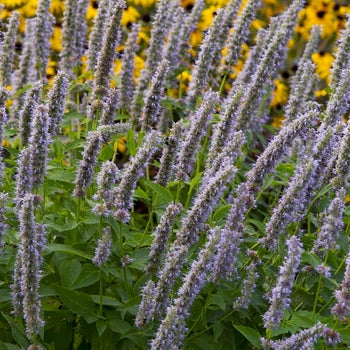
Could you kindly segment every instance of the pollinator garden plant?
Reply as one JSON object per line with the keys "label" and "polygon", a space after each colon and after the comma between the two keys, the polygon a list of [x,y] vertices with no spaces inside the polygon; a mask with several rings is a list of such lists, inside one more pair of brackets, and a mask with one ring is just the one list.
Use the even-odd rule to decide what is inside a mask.
{"label": "pollinator garden plant", "polygon": [[[349,250],[350,214],[348,206],[350,150],[349,98],[350,80],[350,8],[339,4],[331,9],[338,13],[331,41],[327,25],[308,27],[306,19],[314,3],[298,0],[278,2],[277,13],[263,12],[268,2],[232,0],[218,4],[211,23],[203,32],[203,18],[213,4],[198,0],[188,5],[178,0],[151,2],[134,1],[139,10],[149,6],[152,15],[149,26],[145,17],[137,23],[125,26],[125,16],[134,13],[124,0],[100,0],[92,26],[87,20],[89,0],[65,0],[63,17],[52,16],[51,0],[38,0],[35,15],[23,22],[22,12],[4,10],[0,57],[0,133],[1,137],[0,250],[0,348],[9,350],[166,349],[341,349],[350,347],[350,254]],[[330,75],[322,76],[319,62],[327,46],[333,53]],[[61,28],[60,46],[54,40],[57,26]],[[316,14],[325,23],[330,12]]]}

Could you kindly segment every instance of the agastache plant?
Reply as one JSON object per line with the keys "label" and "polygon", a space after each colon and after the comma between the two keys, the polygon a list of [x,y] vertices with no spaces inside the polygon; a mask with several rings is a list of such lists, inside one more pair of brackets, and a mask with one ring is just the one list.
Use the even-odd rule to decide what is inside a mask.
{"label": "agastache plant", "polygon": [[343,219],[344,205],[345,195],[346,193],[344,188],[337,191],[336,196],[331,202],[329,206],[322,216],[320,225],[321,227],[320,232],[317,233],[317,237],[313,244],[311,252],[323,258],[329,249],[334,249],[338,248],[336,241],[339,237],[339,233],[340,233],[344,226]]}
{"label": "agastache plant", "polygon": [[68,92],[69,82],[67,74],[61,71],[59,71],[56,76],[54,80],[51,88],[48,93],[47,98],[48,112],[50,119],[49,128],[49,132],[52,137],[57,135],[59,130],[61,120],[64,113],[64,107],[65,103],[64,103]]}
{"label": "agastache plant", "polygon": [[111,235],[111,229],[108,225],[103,231],[101,239],[99,239],[98,244],[96,248],[94,257],[91,261],[96,265],[100,267],[101,266],[108,261],[109,257],[111,253],[112,238]]}
{"label": "agastache plant", "polygon": [[11,74],[14,62],[15,48],[16,39],[19,23],[19,12],[13,12],[10,20],[8,25],[4,40],[2,44],[2,49],[0,55],[0,80],[4,86],[10,85],[11,80]]}
{"label": "agastache plant", "polygon": [[349,304],[350,298],[350,253],[348,253],[346,260],[346,266],[344,275],[341,284],[340,288],[335,291],[334,294],[336,300],[336,304],[332,308],[332,312],[336,317],[342,321],[345,321],[350,312],[350,308]]}
{"label": "agastache plant", "polygon": [[121,32],[120,21],[122,16],[123,10],[126,6],[125,0],[119,0],[114,4],[112,5],[111,14],[105,36],[104,35],[101,51],[97,63],[97,67],[94,76],[94,83],[92,93],[90,100],[91,107],[88,115],[91,120],[99,120],[99,112],[101,109],[101,100],[104,100],[104,95],[108,93],[109,83],[109,77],[111,73],[116,53],[116,49],[120,42],[121,38]]}
{"label": "agastache plant", "polygon": [[228,39],[228,54],[224,57],[226,69],[236,65],[239,57],[242,44],[246,41],[249,35],[249,27],[251,23],[254,19],[256,15],[256,11],[261,4],[261,0],[249,0],[245,6],[242,12],[235,22],[233,28],[233,30]]}
{"label": "agastache plant", "polygon": [[159,266],[161,266],[162,261],[165,254],[166,249],[175,218],[180,212],[182,208],[182,204],[176,204],[172,202],[168,206],[165,212],[162,216],[158,225],[155,230],[154,235],[154,239],[151,247],[149,264],[146,269],[148,273],[153,273],[158,270]]}
{"label": "agastache plant", "polygon": [[174,6],[175,1],[161,0],[157,4],[157,10],[152,25],[151,36],[149,45],[146,51],[145,69],[141,70],[141,75],[137,83],[133,98],[132,107],[132,114],[135,118],[140,116],[143,98],[143,92],[147,87],[155,71],[165,43],[164,40],[171,25],[171,20],[170,16],[171,10]]}
{"label": "agastache plant", "polygon": [[36,109],[33,120],[31,126],[31,134],[28,141],[29,146],[31,155],[30,156],[30,164],[32,171],[32,177],[33,175],[32,184],[33,188],[37,188],[39,186],[43,183],[46,172],[47,163],[48,159],[48,149],[51,139],[49,132],[49,128],[50,122],[47,106],[43,105],[39,105]]}
{"label": "agastache plant", "polygon": [[35,75],[31,80],[35,81],[39,79],[44,79],[46,76],[46,69],[48,64],[48,60],[50,53],[50,42],[49,40],[53,32],[53,27],[55,22],[55,18],[49,11],[51,4],[51,0],[39,0],[35,18],[35,27],[33,35],[34,37],[35,43],[34,47]]}
{"label": "agastache plant", "polygon": [[102,47],[103,39],[103,35],[105,32],[106,24],[108,23],[110,12],[110,6],[111,0],[100,0],[99,3],[98,10],[90,36],[88,47],[87,56],[87,60],[88,70],[94,72],[96,68],[98,57],[100,53]]}
{"label": "agastache plant", "polygon": [[183,220],[181,227],[176,236],[175,240],[171,245],[165,259],[164,267],[158,272],[159,279],[156,288],[156,293],[155,302],[157,306],[156,313],[161,314],[165,309],[168,304],[168,294],[181,272],[182,267],[186,260],[187,251],[192,245],[198,241],[198,234],[204,227],[205,222],[221,194],[226,189],[227,183],[231,181],[235,174],[236,170],[230,163],[230,159],[225,159],[221,168],[214,177],[203,186],[201,191],[197,195],[192,206],[187,215]]}
{"label": "agastache plant", "polygon": [[185,321],[189,314],[189,310],[199,292],[206,282],[206,277],[211,268],[211,266],[215,252],[215,247],[220,230],[214,228],[208,235],[208,240],[204,248],[199,252],[197,260],[193,261],[189,271],[183,279],[182,285],[177,292],[177,296],[174,300],[171,306],[168,307],[167,312],[159,328],[155,337],[151,343],[151,350],[170,348],[177,347],[182,343],[187,330]]}
{"label": "agastache plant", "polygon": [[340,342],[340,338],[339,333],[333,331],[325,325],[318,321],[315,325],[308,329],[305,329],[296,334],[294,334],[286,339],[274,341],[263,338],[261,340],[262,345],[264,350],[287,350],[314,349],[315,344],[317,340],[321,337],[325,339],[328,345],[334,345]]}
{"label": "agastache plant", "polygon": [[125,48],[122,59],[122,67],[120,73],[120,103],[119,108],[125,109],[129,109],[129,104],[132,99],[134,90],[134,81],[133,77],[134,71],[134,61],[138,48],[137,40],[140,30],[140,24],[134,24],[130,33],[129,34],[128,39],[125,45]]}
{"label": "agastache plant", "polygon": [[282,266],[280,268],[279,274],[276,285],[272,289],[268,296],[270,306],[263,316],[264,326],[265,328],[270,329],[276,328],[280,323],[283,317],[285,310],[290,306],[291,300],[290,295],[291,295],[294,282],[294,279],[299,267],[302,249],[302,245],[299,238],[296,236],[292,236],[286,243],[288,250]]}
{"label": "agastache plant", "polygon": [[190,173],[192,173],[195,155],[199,145],[200,140],[205,134],[214,111],[215,104],[219,103],[219,97],[217,93],[209,91],[204,95],[203,101],[201,105],[197,110],[195,114],[190,117],[191,125],[181,146],[178,156],[179,162],[176,167],[176,177],[179,181],[179,179],[187,180]]}
{"label": "agastache plant", "polygon": [[158,124],[158,120],[162,109],[160,102],[164,94],[164,86],[169,68],[169,62],[164,59],[160,64],[155,73],[151,81],[150,87],[145,93],[144,106],[143,106],[140,120],[142,129],[146,131],[151,129]]}
{"label": "agastache plant", "polygon": [[42,90],[43,85],[41,81],[39,81],[32,85],[32,86],[26,93],[24,100],[23,105],[21,109],[18,113],[19,133],[19,137],[21,142],[23,146],[27,145],[30,134],[30,128],[34,115],[36,107],[40,104],[41,100],[41,96]]}
{"label": "agastache plant", "polygon": [[130,162],[123,175],[119,184],[115,190],[115,197],[114,204],[115,210],[114,215],[117,220],[123,222],[128,222],[130,218],[130,214],[129,212],[132,206],[133,194],[135,190],[137,182],[144,172],[148,162],[156,151],[161,142],[160,133],[157,131],[151,131],[144,139],[137,153]]}

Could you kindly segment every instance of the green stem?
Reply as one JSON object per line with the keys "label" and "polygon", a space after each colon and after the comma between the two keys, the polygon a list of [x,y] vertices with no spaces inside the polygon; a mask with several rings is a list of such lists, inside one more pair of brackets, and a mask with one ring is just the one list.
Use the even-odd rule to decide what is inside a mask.
{"label": "green stem", "polygon": [[103,315],[103,273],[104,272],[100,271],[100,276],[99,293],[99,312],[102,317]]}
{"label": "green stem", "polygon": [[219,95],[221,96],[224,89],[225,84],[227,79],[228,73],[226,72],[222,80],[219,91]]}

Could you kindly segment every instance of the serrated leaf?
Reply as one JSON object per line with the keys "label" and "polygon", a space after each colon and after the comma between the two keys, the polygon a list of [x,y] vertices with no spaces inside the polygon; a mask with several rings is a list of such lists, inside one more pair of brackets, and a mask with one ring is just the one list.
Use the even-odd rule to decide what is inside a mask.
{"label": "serrated leaf", "polygon": [[17,346],[12,344],[7,343],[0,341],[0,349],[7,350],[21,350],[20,347]]}
{"label": "serrated leaf", "polygon": [[67,287],[71,287],[74,281],[77,279],[80,274],[82,270],[81,264],[76,260],[74,260],[66,261],[68,260],[64,261],[60,264],[58,269],[61,280],[63,286]]}
{"label": "serrated leaf", "polygon": [[168,204],[173,200],[173,198],[171,192],[166,188],[158,184],[146,179],[143,179],[139,181],[143,186],[148,188],[158,195],[158,199],[157,202]]}
{"label": "serrated leaf", "polygon": [[131,255],[131,257],[133,260],[133,262],[128,266],[138,270],[143,271],[146,266],[149,259],[149,248],[141,248],[137,250]]}
{"label": "serrated leaf", "polygon": [[226,311],[226,305],[223,297],[219,294],[215,294],[210,297],[209,304],[217,305],[221,309],[224,311]]}
{"label": "serrated leaf", "polygon": [[61,232],[70,231],[78,227],[79,223],[75,222],[69,222],[62,225],[60,225],[52,223],[47,223],[46,226],[48,228],[54,229],[55,230],[61,233]]}
{"label": "serrated leaf", "polygon": [[84,252],[81,251],[73,248],[69,246],[62,244],[50,243],[52,244],[47,244],[45,250],[47,253],[60,252],[75,255],[88,259],[92,259],[92,257]]}
{"label": "serrated leaf", "polygon": [[96,328],[99,335],[100,337],[103,334],[107,327],[107,324],[105,320],[97,320],[96,323]]}
{"label": "serrated leaf", "polygon": [[7,302],[12,300],[11,293],[12,292],[8,289],[0,289],[0,302]]}
{"label": "serrated leaf", "polygon": [[71,287],[73,288],[71,289],[77,289],[81,288],[86,287],[95,283],[99,280],[100,276],[100,272],[98,270],[94,265],[90,264],[85,264],[79,276],[74,282]]}
{"label": "serrated leaf", "polygon": [[65,306],[74,313],[80,316],[84,317],[87,323],[91,323],[95,321],[99,318],[96,312],[95,304],[92,299],[89,295],[85,293],[79,292],[63,287],[55,286],[55,290],[57,291]]}
{"label": "serrated leaf", "polygon": [[337,329],[337,331],[340,335],[341,339],[342,342],[348,345],[349,343],[350,345],[350,329],[346,328],[341,328],[343,329]]}
{"label": "serrated leaf", "polygon": [[[122,303],[118,300],[114,298],[107,296],[102,296],[102,304],[106,306],[111,306],[116,307],[122,305]],[[100,304],[100,296],[98,295],[90,295],[90,296],[94,302],[94,303],[99,304]]]}
{"label": "serrated leaf", "polygon": [[233,327],[243,335],[250,343],[259,348],[261,348],[261,335],[255,330],[249,327],[238,325],[234,325],[236,324],[232,323]]}
{"label": "serrated leaf", "polygon": [[124,334],[132,328],[130,324],[128,322],[121,320],[117,318],[113,318],[115,319],[108,320],[108,325],[112,331],[117,332],[123,335]]}
{"label": "serrated leaf", "polygon": [[217,342],[222,333],[224,329],[224,327],[222,323],[221,322],[217,322],[215,323],[214,323],[213,327],[213,331],[214,341]]}
{"label": "serrated leaf", "polygon": [[228,204],[229,205],[225,205],[218,208],[213,215],[213,221],[217,222],[222,220],[226,217],[229,212],[232,205]]}
{"label": "serrated leaf", "polygon": [[48,175],[48,179],[56,181],[67,182],[71,184],[73,183],[76,177],[76,174],[66,170],[54,170],[56,171],[52,172]]}
{"label": "serrated leaf", "polygon": [[28,348],[31,344],[26,335],[23,329],[17,324],[13,318],[1,312],[2,315],[10,325],[12,335],[14,339],[21,347]]}

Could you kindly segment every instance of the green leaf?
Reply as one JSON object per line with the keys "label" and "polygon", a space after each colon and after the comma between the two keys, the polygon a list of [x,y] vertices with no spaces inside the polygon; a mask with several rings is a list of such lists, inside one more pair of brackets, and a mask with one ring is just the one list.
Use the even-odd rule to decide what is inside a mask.
{"label": "green leaf", "polygon": [[94,265],[90,264],[85,264],[79,276],[74,282],[71,287],[73,288],[71,289],[77,289],[89,286],[95,283],[99,280],[100,276],[100,272],[98,270]]}
{"label": "green leaf", "polygon": [[232,323],[233,327],[239,331],[250,343],[259,348],[261,348],[261,335],[255,330],[249,327],[238,325],[234,325],[236,324]]}
{"label": "green leaf", "polygon": [[55,288],[66,307],[74,313],[81,316],[85,319],[87,323],[91,323],[95,321],[99,318],[96,312],[95,304],[92,299],[88,294],[75,291],[69,289],[64,287],[56,286],[53,288]]}
{"label": "green leaf", "polygon": [[173,199],[171,192],[166,188],[158,184],[146,179],[141,179],[140,182],[144,187],[148,187],[150,189],[155,193],[158,195],[158,201],[161,203],[169,204]]}
{"label": "green leaf", "polygon": [[12,292],[8,289],[0,289],[0,303],[3,302],[7,302],[12,300],[11,293]]}
{"label": "green leaf", "polygon": [[96,323],[96,328],[99,336],[101,336],[103,334],[107,327],[107,324],[105,320],[97,320]]}
{"label": "green leaf", "polygon": [[224,327],[222,323],[220,322],[216,322],[215,324],[214,322],[213,329],[214,341],[217,342],[222,333],[224,329]]}
{"label": "green leaf", "polygon": [[149,248],[141,248],[137,250],[131,255],[131,257],[133,260],[133,262],[128,266],[138,270],[143,271],[146,266],[149,259]]}
{"label": "green leaf", "polygon": [[31,344],[26,335],[24,331],[21,326],[17,324],[13,318],[1,312],[2,315],[10,325],[12,335],[14,339],[20,346],[24,348],[28,348]]}
{"label": "green leaf", "polygon": [[48,175],[48,179],[56,181],[67,182],[71,184],[73,183],[76,177],[76,174],[72,172],[65,170],[54,170],[56,171],[52,172]]}
{"label": "green leaf", "polygon": [[[116,307],[122,305],[122,303],[116,299],[108,296],[102,296],[102,304],[106,306],[111,306]],[[94,302],[94,303],[99,304],[100,304],[100,295],[90,295],[90,296]]]}
{"label": "green leaf", "polygon": [[18,346],[11,344],[0,341],[0,349],[7,350],[21,350]]}
{"label": "green leaf", "polygon": [[226,311],[226,304],[222,295],[218,294],[214,294],[216,295],[212,295],[209,300],[209,305],[212,304],[217,306],[224,311]]}
{"label": "green leaf", "polygon": [[111,329],[113,331],[119,333],[123,335],[124,334],[132,328],[130,324],[129,323],[118,318],[113,318],[112,320],[108,320],[108,325]]}
{"label": "green leaf", "polygon": [[69,254],[75,255],[91,260],[92,258],[91,256],[82,251],[78,250],[66,245],[60,244],[50,243],[52,244],[47,244],[46,247],[45,251],[50,254],[50,253],[57,252],[61,252]]}
{"label": "green leaf", "polygon": [[59,266],[58,270],[61,280],[63,286],[68,287],[72,287],[73,282],[77,279],[80,274],[82,270],[81,264],[76,260],[67,261],[67,260],[62,262]]}
{"label": "green leaf", "polygon": [[341,339],[342,342],[348,345],[350,344],[350,329],[346,328],[342,328],[344,329],[337,329],[337,332],[339,332]]}
{"label": "green leaf", "polygon": [[71,231],[72,230],[78,227],[79,223],[74,221],[70,222],[69,222],[62,225],[54,224],[55,223],[50,223],[46,224],[46,227],[49,228],[53,229],[59,232]]}
{"label": "green leaf", "polygon": [[212,219],[214,222],[218,222],[222,220],[226,217],[230,210],[231,206],[230,204],[226,205],[225,205],[218,208],[213,215]]}

